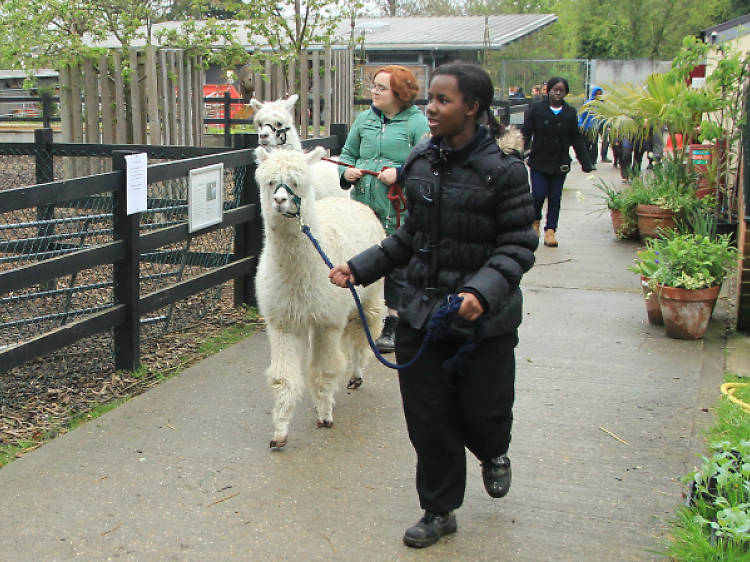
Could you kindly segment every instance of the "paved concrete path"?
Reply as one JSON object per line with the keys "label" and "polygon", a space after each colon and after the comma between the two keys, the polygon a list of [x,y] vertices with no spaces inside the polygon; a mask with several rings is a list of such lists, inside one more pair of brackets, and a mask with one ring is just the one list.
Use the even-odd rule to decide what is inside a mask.
{"label": "paved concrete path", "polygon": [[[333,430],[317,430],[309,399],[298,407],[286,450],[269,451],[271,398],[263,377],[269,353],[265,334],[256,335],[206,360],[113,411],[57,439],[0,470],[0,560],[427,560],[618,561],[651,559],[682,496],[681,475],[692,469],[704,447],[699,431],[712,420],[708,411],[718,398],[723,360],[723,328],[716,319],[705,341],[679,341],[666,338],[661,328],[648,325],[636,277],[627,271],[638,244],[615,241],[607,214],[591,213],[600,205],[592,185],[576,167],[567,182],[557,249],[539,248],[536,267],[525,278],[525,317],[520,336],[514,433],[510,453],[515,471],[511,493],[503,500],[491,500],[483,490],[478,462],[471,457],[465,503],[457,513],[460,532],[424,551],[409,550],[400,543],[403,530],[420,516],[413,482],[415,458],[406,434],[395,373],[372,362],[361,390],[339,392]],[[616,170],[604,163],[596,175],[618,182]]]}

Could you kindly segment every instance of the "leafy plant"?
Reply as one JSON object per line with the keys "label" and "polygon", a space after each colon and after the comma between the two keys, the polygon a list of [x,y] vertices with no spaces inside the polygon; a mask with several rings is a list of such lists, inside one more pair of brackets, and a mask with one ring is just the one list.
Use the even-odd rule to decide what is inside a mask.
{"label": "leafy plant", "polygon": [[655,247],[658,241],[655,239],[647,239],[645,248],[637,252],[634,264],[628,267],[629,270],[648,279],[653,277],[661,265],[660,252]]}
{"label": "leafy plant", "polygon": [[[745,516],[749,513],[747,505],[750,500],[748,493],[748,462],[750,458],[750,417],[732,402],[722,399],[716,410],[716,421],[707,434],[711,452],[703,457],[700,469],[685,476],[682,481],[691,486],[687,506],[680,509],[670,532],[671,539],[666,546],[668,558],[676,562],[717,561],[747,561],[750,557],[750,543],[746,540],[750,532],[744,529]],[[735,395],[746,401],[750,400],[750,387],[744,387]],[[724,382],[736,382],[744,380],[728,374]]]}
{"label": "leafy plant", "polygon": [[701,469],[690,475],[691,490],[690,497],[691,503],[697,512],[694,517],[694,521],[702,526],[709,526],[712,537],[731,541],[737,544],[750,544],[750,441],[742,440],[738,443],[723,441],[712,445],[713,453],[710,458],[703,457],[703,463]]}
{"label": "leafy plant", "polygon": [[631,182],[632,191],[630,195],[632,203],[654,205],[674,212],[679,231],[689,231],[686,219],[698,211],[706,208],[711,205],[712,199],[698,199],[695,195],[696,173],[677,156],[671,157],[667,156],[654,166],[652,173],[642,177],[638,176],[634,177]]}
{"label": "leafy plant", "polygon": [[693,233],[683,234],[672,232],[654,241],[652,249],[659,252],[659,261],[658,266],[651,279],[658,283],[671,287],[681,287],[689,289],[697,289],[711,287],[721,283],[736,261],[736,250],[732,247],[729,235],[722,235],[715,238]]}

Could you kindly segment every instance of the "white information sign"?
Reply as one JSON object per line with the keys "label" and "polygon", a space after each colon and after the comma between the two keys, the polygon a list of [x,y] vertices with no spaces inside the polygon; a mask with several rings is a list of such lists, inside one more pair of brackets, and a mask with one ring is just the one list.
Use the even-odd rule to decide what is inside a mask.
{"label": "white information sign", "polygon": [[128,215],[143,212],[147,210],[147,153],[139,153],[125,156],[126,168],[126,211]]}
{"label": "white information sign", "polygon": [[188,220],[189,232],[193,232],[215,224],[221,223],[223,219],[223,187],[224,167],[222,163],[191,170],[189,174],[188,195]]}

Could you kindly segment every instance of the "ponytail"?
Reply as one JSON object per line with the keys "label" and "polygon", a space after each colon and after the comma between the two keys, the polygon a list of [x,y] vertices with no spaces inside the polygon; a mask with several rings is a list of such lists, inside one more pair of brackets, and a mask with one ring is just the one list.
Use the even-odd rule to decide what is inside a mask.
{"label": "ponytail", "polygon": [[487,125],[490,131],[495,138],[500,138],[506,133],[506,129],[504,125],[497,120],[491,108],[489,106],[486,110],[486,117]]}

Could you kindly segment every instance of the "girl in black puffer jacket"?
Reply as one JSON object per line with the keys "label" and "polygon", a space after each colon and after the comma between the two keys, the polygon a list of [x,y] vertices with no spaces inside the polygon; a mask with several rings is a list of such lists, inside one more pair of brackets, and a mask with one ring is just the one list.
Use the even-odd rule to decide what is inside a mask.
{"label": "girl in black puffer jacket", "polygon": [[[424,517],[406,531],[403,540],[410,547],[426,547],[457,528],[453,512],[463,501],[466,477],[465,447],[481,461],[485,488],[492,497],[503,497],[510,488],[511,470],[507,453],[510,440],[515,370],[514,349],[522,316],[521,277],[533,264],[538,238],[533,231],[534,208],[523,163],[517,150],[501,150],[496,139],[505,132],[489,111],[494,89],[488,74],[478,66],[459,62],[439,67],[432,75],[426,114],[433,137],[416,146],[404,166],[408,219],[391,237],[331,270],[330,281],[345,288],[347,281],[368,285],[398,267],[407,266],[408,285],[399,311],[401,320],[396,333],[396,358],[403,365],[415,356],[425,336],[428,322],[448,294],[456,293],[463,298],[449,337],[430,343],[415,364],[398,372],[409,435],[417,454],[417,489]],[[479,344],[455,369],[443,366],[479,330]],[[486,118],[489,128],[477,124]]]}

